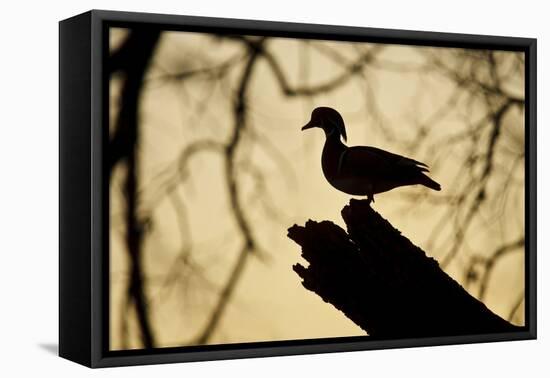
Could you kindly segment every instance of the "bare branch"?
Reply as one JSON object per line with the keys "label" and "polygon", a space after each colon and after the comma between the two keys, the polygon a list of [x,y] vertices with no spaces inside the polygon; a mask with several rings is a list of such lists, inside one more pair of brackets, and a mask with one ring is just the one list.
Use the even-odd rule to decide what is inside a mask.
{"label": "bare branch", "polygon": [[299,87],[293,86],[288,82],[287,77],[283,70],[281,65],[275,56],[267,49],[262,50],[262,55],[266,60],[276,78],[283,93],[287,96],[313,96],[331,91],[348,83],[351,78],[362,70],[365,64],[369,63],[375,59],[376,53],[382,48],[377,46],[370,49],[354,62],[346,66],[344,70],[338,75],[324,82],[308,86]]}
{"label": "bare branch", "polygon": [[246,114],[246,102],[253,71],[265,39],[262,39],[254,43],[249,43],[249,56],[240,79],[240,84],[237,93],[233,111],[234,119],[233,133],[225,147],[225,178],[229,193],[230,202],[236,223],[244,239],[243,244],[238,254],[237,260],[234,264],[228,280],[220,294],[211,314],[204,327],[197,338],[196,344],[206,344],[216,329],[231,297],[238,281],[242,274],[247,258],[256,248],[256,243],[252,235],[250,227],[244,215],[244,210],[239,198],[238,185],[236,171],[235,153],[247,121]]}
{"label": "bare branch", "polygon": [[155,339],[148,310],[142,264],[142,241],[144,233],[143,222],[137,217],[137,208],[140,200],[137,193],[139,162],[136,152],[140,143],[138,113],[141,91],[144,76],[160,36],[159,32],[151,31],[133,31],[117,53],[110,59],[111,73],[119,69],[126,72],[121,95],[121,103],[114,135],[111,139],[109,146],[109,172],[112,173],[114,166],[123,159],[126,161],[126,175],[124,185],[124,193],[126,200],[126,244],[130,260],[130,278],[127,289],[127,294],[134,304],[143,344],[147,349],[155,346]]}

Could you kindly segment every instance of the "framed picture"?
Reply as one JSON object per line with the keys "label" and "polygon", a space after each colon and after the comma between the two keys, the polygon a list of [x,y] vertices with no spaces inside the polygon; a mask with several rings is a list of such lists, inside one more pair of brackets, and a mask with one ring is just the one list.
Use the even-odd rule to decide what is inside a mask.
{"label": "framed picture", "polygon": [[91,367],[98,367],[529,339],[536,338],[536,169],[536,39],[102,11],[94,10],[60,22],[60,356]]}

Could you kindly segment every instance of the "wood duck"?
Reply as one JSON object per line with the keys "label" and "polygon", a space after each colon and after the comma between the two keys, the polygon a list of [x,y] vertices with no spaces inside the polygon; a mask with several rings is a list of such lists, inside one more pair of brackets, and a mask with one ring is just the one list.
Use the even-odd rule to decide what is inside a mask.
{"label": "wood duck", "polygon": [[367,196],[369,203],[373,202],[375,194],[385,192],[400,186],[415,185],[420,184],[437,191],[441,190],[441,186],[423,173],[429,172],[427,164],[373,147],[365,146],[359,146],[347,147],[341,140],[347,141],[346,131],[343,119],[337,111],[329,107],[318,107],[313,110],[310,121],[301,130],[318,127],[324,130],[326,138],[321,161],[323,173],[328,182],[337,189],[350,195]]}

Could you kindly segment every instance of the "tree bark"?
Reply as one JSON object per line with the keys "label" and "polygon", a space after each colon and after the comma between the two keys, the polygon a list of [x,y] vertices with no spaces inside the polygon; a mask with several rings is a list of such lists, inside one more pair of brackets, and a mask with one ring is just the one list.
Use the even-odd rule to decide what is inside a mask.
{"label": "tree bark", "polygon": [[370,207],[367,201],[352,200],[342,211],[342,216],[347,226],[347,232],[330,221],[317,222],[309,220],[304,227],[295,225],[289,229],[288,236],[302,247],[302,257],[310,264],[307,268],[300,264],[294,264],[293,269],[302,279],[303,286],[337,308],[372,337],[388,339],[397,338],[460,335],[518,331],[522,329],[509,323],[489,310],[484,304],[472,296],[440,268],[437,261],[429,257]]}

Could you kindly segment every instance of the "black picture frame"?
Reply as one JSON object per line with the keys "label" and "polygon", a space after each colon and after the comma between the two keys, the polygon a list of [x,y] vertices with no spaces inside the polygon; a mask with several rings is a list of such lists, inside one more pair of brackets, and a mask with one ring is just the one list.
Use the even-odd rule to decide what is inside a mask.
{"label": "black picture frame", "polygon": [[[100,367],[303,354],[485,342],[536,339],[536,82],[536,39],[368,28],[169,15],[94,10],[59,22],[59,167],[60,171],[59,280],[59,355],[89,367]],[[526,55],[526,103],[525,112],[526,188],[525,192],[526,262],[525,302],[526,325],[522,331],[511,333],[391,340],[381,340],[357,337],[165,348],[146,350],[108,351],[108,210],[108,181],[106,177],[107,162],[105,144],[108,139],[107,115],[108,95],[108,73],[105,66],[108,26],[205,32],[389,43],[396,44],[524,51]]]}

